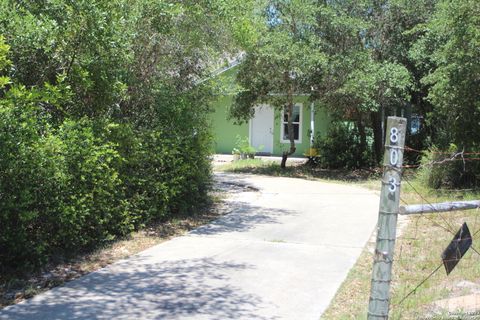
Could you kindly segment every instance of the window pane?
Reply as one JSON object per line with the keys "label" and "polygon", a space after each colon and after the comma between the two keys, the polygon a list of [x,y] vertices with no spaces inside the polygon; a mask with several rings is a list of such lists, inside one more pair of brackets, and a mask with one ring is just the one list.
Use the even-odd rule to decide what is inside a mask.
{"label": "window pane", "polygon": [[[295,124],[293,125],[294,131],[294,138],[295,140],[299,140],[299,124]],[[284,124],[284,131],[283,140],[289,140],[288,132],[288,128],[287,124]]]}
{"label": "window pane", "polygon": [[293,120],[291,121],[299,123],[300,121],[300,106],[294,106],[293,111]]}
{"label": "window pane", "polygon": [[[296,105],[293,108],[293,113],[292,122],[297,123],[301,122],[300,121],[300,106]],[[283,122],[288,122],[288,113],[287,108],[284,109],[283,118]]]}

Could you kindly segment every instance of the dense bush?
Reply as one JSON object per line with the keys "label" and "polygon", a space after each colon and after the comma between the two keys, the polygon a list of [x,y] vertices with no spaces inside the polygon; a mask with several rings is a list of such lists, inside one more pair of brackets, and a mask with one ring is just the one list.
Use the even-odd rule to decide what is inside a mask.
{"label": "dense bush", "polygon": [[467,152],[462,156],[456,145],[452,144],[447,150],[443,150],[433,147],[427,151],[421,161],[421,166],[419,178],[426,186],[433,188],[473,188],[479,186],[480,180],[476,173],[480,172],[480,166],[478,161],[471,161],[472,156]]}
{"label": "dense bush", "polygon": [[[70,115],[61,108],[71,102],[72,90],[59,78],[56,85],[47,84],[28,88],[12,83],[16,81],[1,74],[12,63],[6,58],[9,47],[0,38],[0,272],[16,272],[35,269],[56,257],[66,257],[95,247],[102,243],[124,235],[153,221],[161,220],[175,214],[187,213],[205,201],[210,179],[210,164],[208,160],[210,139],[205,121],[207,103],[201,100],[196,93],[174,95],[171,90],[163,94],[172,98],[157,101],[150,111],[148,124],[136,120],[140,117],[86,116]],[[190,111],[195,106],[195,112]]]}
{"label": "dense bush", "polygon": [[94,135],[92,121],[85,119],[77,121],[67,120],[57,129],[52,128],[42,118],[39,111],[33,103],[27,104],[3,104],[0,108],[0,151],[3,155],[0,159],[0,224],[2,228],[0,235],[0,269],[13,269],[39,265],[47,260],[54,254],[74,253],[90,247],[100,241],[124,234],[132,229],[122,189],[122,185],[117,168],[123,162],[113,144],[102,141]]}
{"label": "dense bush", "polygon": [[57,128],[50,127],[42,118],[34,103],[18,105],[11,103],[0,107],[0,218],[0,270],[33,267],[41,265],[54,255],[59,254],[63,256],[94,247],[103,241],[127,234],[134,229],[152,221],[166,218],[170,215],[189,210],[205,200],[210,171],[206,154],[207,149],[197,137],[170,137],[160,129],[136,131],[129,125],[93,121],[86,118],[75,120],[66,120]]}
{"label": "dense bush", "polygon": [[191,209],[205,201],[210,177],[210,165],[208,161],[208,149],[209,141],[190,141],[189,137],[172,136],[166,133],[160,128],[148,130],[136,131],[126,125],[120,125],[110,130],[111,138],[118,143],[118,150],[124,160],[119,169],[119,174],[124,185],[130,213],[130,217],[135,226],[154,220],[162,220],[170,214],[182,213]]}
{"label": "dense bush", "polygon": [[371,165],[373,156],[370,147],[362,154],[360,146],[360,139],[357,131],[353,124],[348,122],[336,122],[331,125],[326,136],[319,136],[314,139],[314,146],[318,152],[317,161],[319,165],[325,168],[337,169],[341,168],[350,169],[363,167]]}

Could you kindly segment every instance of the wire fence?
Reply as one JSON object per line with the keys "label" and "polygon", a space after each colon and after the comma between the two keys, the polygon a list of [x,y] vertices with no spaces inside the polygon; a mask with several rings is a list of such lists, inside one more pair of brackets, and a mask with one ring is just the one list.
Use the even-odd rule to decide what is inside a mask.
{"label": "wire fence", "polygon": [[[463,211],[441,212],[425,213],[408,216],[399,216],[399,220],[409,223],[400,223],[397,232],[391,289],[390,319],[480,319],[480,244],[480,209]],[[405,173],[402,178],[402,191],[400,201],[402,205],[420,204],[430,206],[435,209],[433,202],[462,200],[470,194],[474,195],[474,189],[448,190],[437,190],[434,195],[409,179],[421,169],[426,170],[435,166],[443,166],[460,161],[464,164],[480,160],[480,152],[455,152],[429,151],[430,155],[435,154],[435,160],[417,165],[404,165],[403,169]],[[458,239],[459,234],[465,235],[462,243],[472,243],[458,262],[449,260],[447,247],[452,243],[459,244]],[[426,156],[425,152],[404,146],[404,152]],[[459,248],[455,246],[455,254],[460,258]]]}

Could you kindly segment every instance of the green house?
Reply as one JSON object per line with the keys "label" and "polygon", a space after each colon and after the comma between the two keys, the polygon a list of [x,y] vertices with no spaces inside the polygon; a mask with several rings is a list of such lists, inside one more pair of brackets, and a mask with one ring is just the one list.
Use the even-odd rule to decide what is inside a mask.
{"label": "green house", "polygon": [[[230,154],[236,145],[237,136],[243,137],[248,137],[251,146],[255,147],[261,155],[275,155],[280,156],[284,150],[288,150],[289,146],[286,117],[281,110],[275,109],[268,105],[260,105],[255,108],[255,115],[249,122],[241,125],[236,125],[233,120],[228,119],[229,109],[233,102],[234,96],[227,90],[225,94],[219,96],[214,106],[214,110],[211,116],[211,127],[213,128],[215,153],[222,154]],[[313,136],[319,134],[323,135],[327,132],[330,121],[329,117],[323,108],[317,103],[310,102],[307,95],[297,95],[295,99],[294,116],[293,120],[296,149],[294,156],[302,156],[307,153],[311,147]],[[234,82],[236,70],[235,66],[224,69],[216,74],[221,75],[223,83]]]}

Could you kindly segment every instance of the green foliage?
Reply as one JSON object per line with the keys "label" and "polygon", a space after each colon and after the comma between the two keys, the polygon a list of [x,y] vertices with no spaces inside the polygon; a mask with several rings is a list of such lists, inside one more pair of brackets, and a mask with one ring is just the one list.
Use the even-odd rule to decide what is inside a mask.
{"label": "green foliage", "polygon": [[159,129],[155,130],[145,130],[134,132],[129,127],[121,126],[111,133],[116,136],[115,140],[119,143],[119,152],[129,161],[123,163],[119,171],[120,177],[125,182],[126,197],[133,222],[136,226],[156,220],[162,220],[174,214],[181,213],[187,213],[195,207],[205,202],[210,176],[210,167],[207,158],[207,147],[176,137],[168,137],[168,134]]}
{"label": "green foliage", "polygon": [[211,148],[211,138],[207,121],[213,89],[208,82],[197,84],[198,80],[208,75],[222,55],[237,51],[231,34],[246,42],[253,36],[251,22],[246,14],[252,7],[250,1],[189,1],[174,3],[159,0],[139,1],[7,1],[0,2],[0,50],[0,199],[0,272],[7,270],[20,271],[39,266],[57,256],[68,256],[121,236],[154,220],[162,220],[176,214],[190,214],[206,201],[211,178],[209,155]]}
{"label": "green foliage", "polygon": [[118,235],[127,234],[133,227],[130,223],[122,193],[122,185],[117,168],[122,159],[115,149],[115,145],[107,141],[102,141],[94,132],[94,123],[86,118],[78,121],[66,120],[55,133],[55,139],[63,148],[58,150],[64,159],[64,167],[67,171],[63,174],[67,179],[61,194],[63,198],[62,205],[58,210],[60,243],[63,243],[63,248],[73,251],[77,248],[87,248],[104,239],[111,239]]}
{"label": "green foliage", "polygon": [[324,54],[319,50],[319,44],[312,31],[312,27],[315,23],[315,15],[317,11],[314,1],[301,0],[293,1],[270,1],[266,7],[262,8],[265,12],[262,17],[264,25],[270,25],[260,33],[255,47],[251,48],[245,60],[241,65],[237,78],[244,90],[237,95],[231,113],[232,117],[240,121],[245,121],[253,115],[253,107],[259,103],[268,103],[274,107],[282,109],[291,102],[292,95],[308,90],[308,85],[305,81],[312,71],[324,62]]}
{"label": "green foliage", "polygon": [[239,135],[237,135],[236,140],[236,146],[233,151],[234,154],[239,154],[252,157],[253,156],[254,156],[257,151],[254,147],[250,145],[249,138],[247,137],[243,137]]}
{"label": "green foliage", "polygon": [[[186,213],[206,200],[210,170],[207,155],[208,149],[199,137],[184,138],[172,136],[160,129],[135,131],[131,126],[102,121],[94,121],[84,118],[77,120],[66,120],[57,128],[50,127],[37,106],[39,100],[26,99],[37,96],[23,88],[14,88],[2,102],[0,110],[0,150],[2,154],[0,161],[0,193],[2,197],[0,204],[0,223],[2,230],[0,237],[0,270],[14,269],[26,269],[40,265],[54,255],[68,255],[94,247],[100,242],[114,239],[154,220],[161,220],[175,214]],[[10,95],[14,95],[21,104],[14,102]]]}
{"label": "green foliage", "polygon": [[10,59],[9,61],[7,55],[9,51],[10,47],[5,42],[5,40],[3,36],[0,36],[0,71],[2,71],[8,66],[12,63],[11,62]]}
{"label": "green foliage", "polygon": [[[411,71],[400,54],[394,48],[403,38],[403,32],[408,26],[405,20],[409,20],[411,16],[406,18],[400,13],[398,1],[379,2],[371,1],[344,1],[346,2],[326,3],[320,5],[319,24],[316,34],[322,41],[327,58],[326,68],[320,68],[311,75],[310,81],[314,97],[320,100],[333,117],[340,121],[355,121],[359,138],[361,142],[359,146],[364,152],[372,155],[375,162],[379,162],[382,155],[382,122],[386,121],[386,116],[397,114],[399,109],[404,109],[410,99],[414,83]],[[367,144],[367,133],[372,129],[374,144]],[[395,36],[396,43],[389,41]],[[373,148],[373,153],[366,149]]]}
{"label": "green foliage", "polygon": [[0,90],[1,90],[10,82],[10,78],[2,75],[2,71],[3,71],[9,66],[10,66],[11,62],[8,58],[7,55],[9,51],[10,47],[5,43],[3,36],[0,35]]}
{"label": "green foliage", "polygon": [[64,75],[66,82],[74,92],[73,101],[62,106],[71,113],[79,116],[103,113],[122,97],[122,73],[121,69],[128,60],[126,53],[127,33],[120,29],[121,25],[120,9],[114,2],[98,0],[99,1],[78,1],[71,3],[64,1],[49,1],[40,3],[36,1],[17,2],[13,1],[3,1],[0,5],[0,32],[4,34],[11,48],[11,59],[15,67],[14,80],[27,86],[40,86],[46,83],[56,84],[59,75]]}
{"label": "green foliage", "polygon": [[[478,57],[478,48],[480,44],[480,6],[478,1],[438,1],[435,6],[435,10],[428,22],[420,25],[416,28],[422,34],[412,46],[409,53],[417,68],[425,71],[420,84],[427,89],[425,100],[431,104],[431,108],[424,113],[430,132],[429,139],[431,144],[438,146],[438,150],[434,147],[421,162],[440,161],[450,153],[459,150],[474,151],[479,149],[480,134],[478,128],[480,120],[480,94],[478,90],[480,73],[480,61]],[[480,168],[475,162],[467,159],[464,166],[463,161],[454,161],[425,167],[422,171],[423,182],[432,187],[445,187],[450,188],[471,187],[477,185]],[[447,154],[438,154],[439,150]]]}
{"label": "green foliage", "polygon": [[443,148],[447,148],[450,143],[456,143],[459,147],[472,148],[478,148],[480,139],[478,124],[480,120],[480,94],[478,90],[480,73],[480,61],[478,57],[478,48],[480,44],[480,4],[476,1],[471,0],[467,1],[438,1],[435,14],[425,27],[425,34],[412,49],[412,54],[419,65],[430,67],[430,72],[422,80],[425,85],[429,86],[428,98],[433,105],[433,110],[428,115],[429,121],[436,132],[435,140],[437,144]]}
{"label": "green foliage", "polygon": [[316,161],[321,167],[333,169],[354,169],[368,166],[374,164],[371,162],[372,156],[369,152],[370,148],[362,152],[360,146],[361,142],[358,135],[357,129],[353,123],[343,122],[336,122],[331,125],[326,136],[325,137],[317,136],[314,140],[314,148],[316,148],[318,152],[317,160]]}
{"label": "green foliage", "polygon": [[338,104],[344,103],[344,106],[348,106],[347,100],[358,102],[357,109],[363,112],[378,111],[382,106],[391,108],[400,107],[409,98],[408,91],[410,84],[410,76],[407,69],[401,65],[393,63],[376,63],[372,61],[366,61],[365,65],[361,68],[351,71],[344,84],[331,94],[335,97]]}
{"label": "green foliage", "polygon": [[284,168],[288,156],[294,153],[296,149],[292,123],[294,103],[293,99],[294,95],[310,91],[307,80],[313,71],[323,65],[325,56],[320,48],[320,44],[313,31],[316,24],[317,5],[315,1],[309,0],[294,0],[292,1],[270,1],[263,3],[260,7],[262,13],[259,17],[265,26],[258,35],[256,45],[248,48],[247,57],[240,66],[237,76],[237,80],[243,89],[235,97],[234,103],[230,111],[230,116],[238,122],[245,122],[254,115],[255,106],[264,103],[283,111],[287,114],[287,123],[290,143],[289,150],[283,152],[282,168]]}
{"label": "green foliage", "polygon": [[461,150],[455,145],[451,144],[448,149],[440,149],[434,146],[428,150],[422,158],[421,163],[422,166],[418,178],[424,185],[434,189],[443,188],[455,189],[456,188],[474,188],[478,186],[480,181],[478,174],[480,170],[480,166],[477,161],[468,160],[472,157],[468,154],[464,155],[460,154]]}
{"label": "green foliage", "polygon": [[43,117],[37,105],[42,100],[37,100],[40,95],[20,87],[12,89],[0,105],[0,149],[2,153],[0,160],[0,193],[2,197],[0,204],[0,224],[2,228],[0,239],[0,270],[13,269],[27,269],[41,264],[54,254],[67,254],[80,251],[90,247],[100,241],[124,234],[131,230],[123,202],[121,182],[114,166],[120,161],[117,151],[111,143],[101,141],[93,134],[93,123],[86,119],[78,121],[67,120],[56,130],[49,125],[47,119]]}

